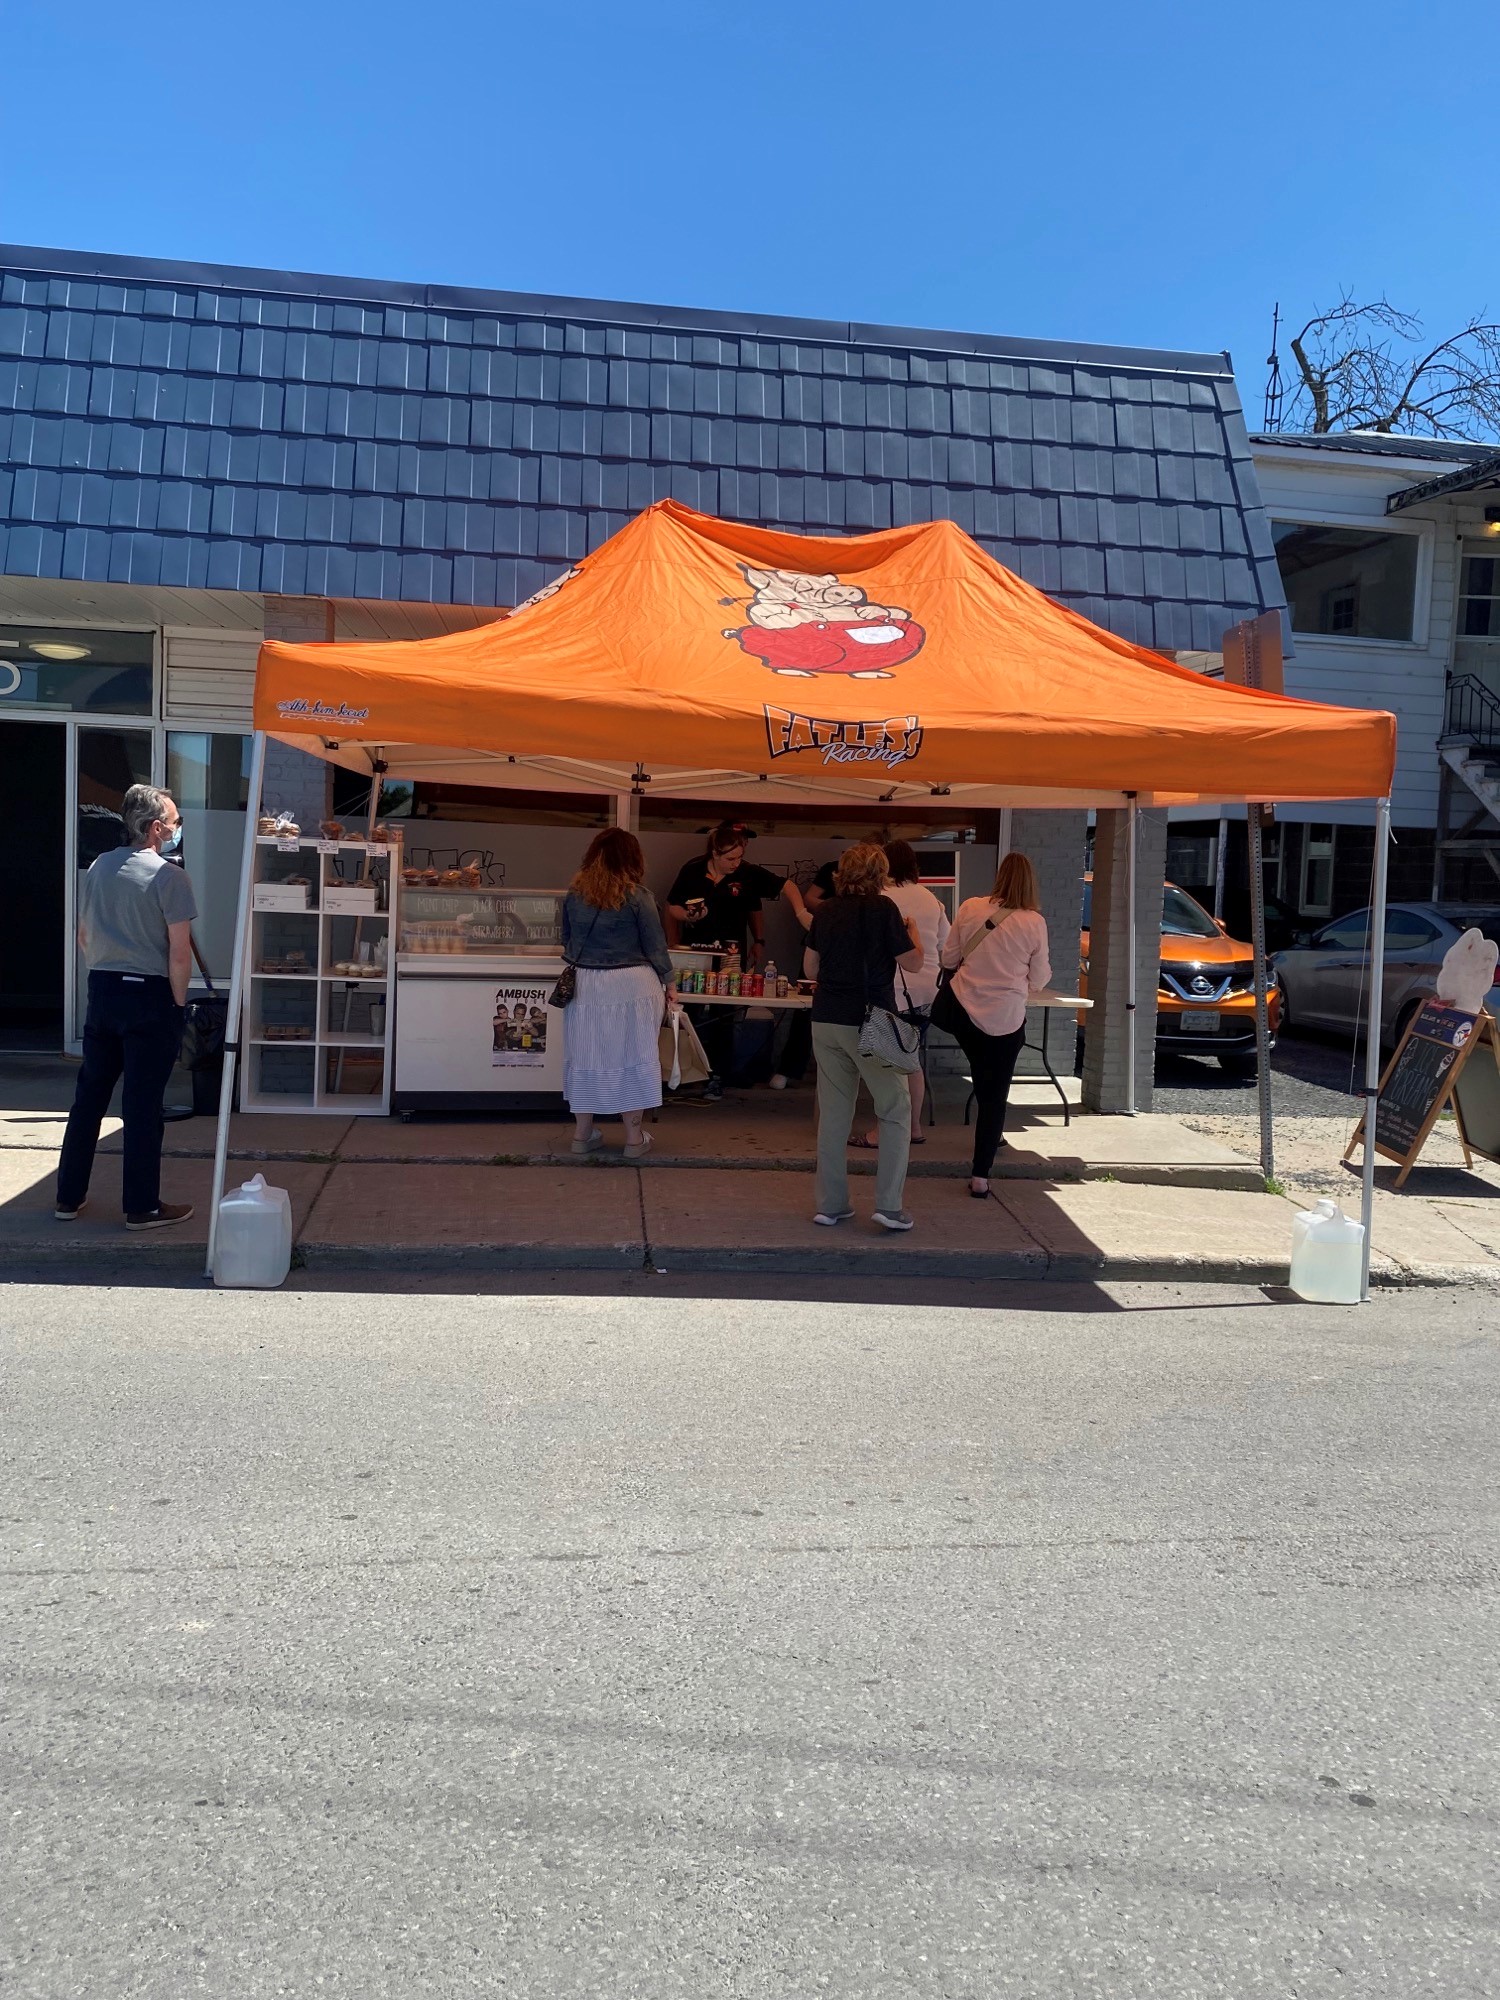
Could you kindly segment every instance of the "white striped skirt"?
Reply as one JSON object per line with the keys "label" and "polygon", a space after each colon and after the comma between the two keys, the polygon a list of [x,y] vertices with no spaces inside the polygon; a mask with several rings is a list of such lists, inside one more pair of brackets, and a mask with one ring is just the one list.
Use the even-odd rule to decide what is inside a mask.
{"label": "white striped skirt", "polygon": [[648,965],[603,969],[578,968],[575,998],[565,1012],[564,1094],[574,1114],[607,1115],[659,1106],[663,1099],[658,1037],[666,1002],[661,977]]}

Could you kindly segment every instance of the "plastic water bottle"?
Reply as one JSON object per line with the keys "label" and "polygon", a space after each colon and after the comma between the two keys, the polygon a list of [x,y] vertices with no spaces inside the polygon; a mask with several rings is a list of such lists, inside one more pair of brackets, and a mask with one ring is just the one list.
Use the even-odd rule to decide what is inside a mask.
{"label": "plastic water bottle", "polygon": [[1320,1197],[1313,1210],[1297,1212],[1293,1220],[1293,1243],[1290,1267],[1290,1288],[1308,1302],[1353,1305],[1360,1302],[1362,1255],[1364,1226],[1343,1213],[1335,1199]]}
{"label": "plastic water bottle", "polygon": [[269,1186],[258,1172],[250,1181],[224,1195],[220,1203],[214,1267],[215,1284],[224,1288],[277,1288],[289,1274],[292,1245],[291,1201],[286,1190]]}

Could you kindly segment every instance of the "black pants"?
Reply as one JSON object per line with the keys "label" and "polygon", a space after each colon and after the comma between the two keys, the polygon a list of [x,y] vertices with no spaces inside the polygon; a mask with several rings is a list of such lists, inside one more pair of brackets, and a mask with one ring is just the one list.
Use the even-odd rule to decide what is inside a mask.
{"label": "black pants", "polygon": [[87,1195],[100,1129],[116,1085],[123,1075],[123,1205],[126,1216],[149,1214],[159,1206],[164,1094],[182,1041],[184,1011],[175,1004],[168,979],[96,971],[89,974],[87,1019],[83,1039],[83,1062],[63,1142],[57,1180],[57,1206],[75,1209]]}
{"label": "black pants", "polygon": [[974,1178],[988,1178],[1001,1141],[1009,1092],[1018,1056],[1024,1040],[1024,1025],[1008,1035],[988,1035],[961,1009],[961,1022],[954,1032],[969,1064],[976,1104],[971,1173]]}

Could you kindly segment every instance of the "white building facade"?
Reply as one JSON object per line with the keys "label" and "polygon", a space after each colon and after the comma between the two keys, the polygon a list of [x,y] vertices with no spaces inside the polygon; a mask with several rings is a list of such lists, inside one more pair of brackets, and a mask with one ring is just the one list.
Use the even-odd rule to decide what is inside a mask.
{"label": "white building facade", "polygon": [[[1292,653],[1286,665],[1286,692],[1303,698],[1391,710],[1398,720],[1398,755],[1393,797],[1393,896],[1500,903],[1500,788],[1490,779],[1489,750],[1500,767],[1500,449],[1489,446],[1356,434],[1326,437],[1258,436],[1251,443],[1288,606]],[[1268,889],[1294,917],[1310,925],[1367,901],[1372,848],[1368,812],[1361,807],[1284,808],[1268,873]]]}

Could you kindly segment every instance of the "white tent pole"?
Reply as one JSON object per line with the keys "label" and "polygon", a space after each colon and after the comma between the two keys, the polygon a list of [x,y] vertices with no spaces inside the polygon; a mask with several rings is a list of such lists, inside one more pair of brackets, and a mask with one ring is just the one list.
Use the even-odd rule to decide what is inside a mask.
{"label": "white tent pole", "polygon": [[1369,996],[1368,1000],[1361,1220],[1364,1227],[1360,1297],[1362,1302],[1368,1302],[1376,1152],[1374,1142],[1380,1072],[1383,983],[1390,825],[1390,801],[1387,796],[1376,803],[1375,842]]}
{"label": "white tent pole", "polygon": [[1137,794],[1127,793],[1127,844],[1126,867],[1127,921],[1127,963],[1126,994],[1128,1071],[1127,1076],[1126,1115],[1135,1116],[1137,1107],[1137,897],[1138,807]]}
{"label": "white tent pole", "polygon": [[220,1205],[226,1173],[229,1127],[239,1049],[257,834],[261,807],[267,737],[263,731],[256,731],[253,737],[228,1010],[225,1047],[211,1188],[205,1275],[213,1277]]}
{"label": "white tent pole", "polygon": [[1268,1182],[1275,1176],[1273,1114],[1270,1059],[1268,984],[1265,925],[1262,807],[1254,802],[1247,806],[1247,845],[1251,926],[1261,1172]]}

